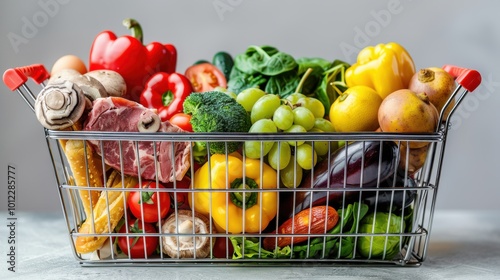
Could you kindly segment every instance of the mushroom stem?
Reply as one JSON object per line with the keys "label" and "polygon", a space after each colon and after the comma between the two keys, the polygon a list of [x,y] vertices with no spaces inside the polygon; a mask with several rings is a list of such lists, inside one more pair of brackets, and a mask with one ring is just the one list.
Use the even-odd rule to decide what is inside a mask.
{"label": "mushroom stem", "polygon": [[[168,233],[168,235],[162,236],[163,252],[173,258],[202,258],[206,257],[210,254],[211,246],[215,240],[215,238],[209,238],[206,234],[210,233],[211,227],[210,220],[206,217],[190,210],[178,210],[178,214],[172,214],[162,223],[161,232]],[[196,232],[196,236],[192,235]]]}
{"label": "mushroom stem", "polygon": [[[180,224],[178,228],[178,232],[181,234],[186,234],[193,233],[193,226],[194,226],[192,221],[188,219],[186,219]],[[192,242],[193,237],[191,236],[182,236],[178,238],[180,242]]]}
{"label": "mushroom stem", "polygon": [[139,132],[156,132],[160,129],[161,120],[158,115],[153,113],[149,114],[146,112],[140,115],[137,125]]}
{"label": "mushroom stem", "polygon": [[53,90],[55,91],[48,92],[46,96],[46,105],[48,109],[55,110],[60,110],[65,104],[65,99],[64,94],[59,91],[60,90]]}

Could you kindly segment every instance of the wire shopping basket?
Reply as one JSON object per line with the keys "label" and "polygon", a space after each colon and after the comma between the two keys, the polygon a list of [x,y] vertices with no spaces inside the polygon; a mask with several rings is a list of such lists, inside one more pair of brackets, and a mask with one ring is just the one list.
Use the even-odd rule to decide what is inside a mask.
{"label": "wire shopping basket", "polygon": [[[145,132],[123,132],[44,129],[73,255],[83,265],[195,265],[234,264],[258,265],[285,264],[323,264],[420,265],[426,257],[451,116],[466,95],[480,85],[481,77],[477,71],[446,65],[444,69],[454,76],[457,87],[441,112],[439,128],[434,132],[417,134],[373,132],[339,133],[314,132],[302,133],[223,133]],[[275,153],[278,169],[270,166],[270,155],[254,159],[228,149],[228,143],[251,142],[262,149],[271,143],[278,151],[284,146],[297,147],[299,142],[324,149],[319,158],[312,152],[304,157],[311,162],[311,170],[298,169],[296,161],[290,165],[281,161],[285,154]],[[49,75],[42,64],[6,70],[3,79],[8,88],[17,91],[33,111],[37,97],[27,85],[28,77],[44,87]],[[211,154],[209,147],[221,143],[226,148],[224,154]],[[207,145],[205,155],[194,152],[195,142]],[[423,143],[423,149],[411,149],[412,143]],[[442,113],[448,108],[452,109],[446,121]]]}

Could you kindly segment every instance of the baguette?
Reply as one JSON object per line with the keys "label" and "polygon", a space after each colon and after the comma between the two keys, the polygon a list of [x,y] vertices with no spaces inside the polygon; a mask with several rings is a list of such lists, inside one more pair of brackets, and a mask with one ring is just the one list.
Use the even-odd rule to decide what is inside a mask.
{"label": "baguette", "polygon": [[[96,84],[95,90],[84,83],[88,81],[81,77],[79,81],[74,77],[67,76],[64,80],[62,76],[57,79],[49,81],[48,85],[38,94],[36,101],[36,109],[37,117],[43,126],[49,129],[65,130],[70,131],[82,131],[86,111],[89,103],[88,96],[90,92],[98,92],[93,95],[101,94],[105,94],[103,90],[99,91]],[[77,186],[90,187],[100,187],[104,186],[102,160],[83,140],[73,140],[59,139],[60,146],[65,154],[73,174],[72,182]],[[87,217],[91,216],[91,211],[99,196],[99,191],[80,190],[79,193],[85,213]],[[86,86],[81,88],[79,85]],[[69,81],[70,78],[75,81]]]}
{"label": "baguette", "polygon": [[[93,149],[82,140],[75,140],[72,139],[64,141],[63,148],[70,167],[73,173],[74,181],[77,186],[90,187],[104,187],[103,176],[103,165],[101,157],[93,151]],[[87,218],[92,217],[92,209],[97,202],[101,191],[83,189],[79,191],[80,198]]]}
{"label": "baguette", "polygon": [[[126,201],[129,192],[121,190],[116,191],[106,190],[101,193],[96,205],[93,209],[93,217],[88,217],[79,229],[79,233],[86,234],[96,234],[94,235],[78,236],[75,241],[75,245],[77,253],[90,253],[102,247],[108,236],[102,234],[111,233],[123,216],[126,205]],[[132,188],[138,183],[138,179],[135,177],[125,175],[123,182],[121,173],[115,170],[113,170],[108,179],[106,184],[108,189],[117,188]]]}

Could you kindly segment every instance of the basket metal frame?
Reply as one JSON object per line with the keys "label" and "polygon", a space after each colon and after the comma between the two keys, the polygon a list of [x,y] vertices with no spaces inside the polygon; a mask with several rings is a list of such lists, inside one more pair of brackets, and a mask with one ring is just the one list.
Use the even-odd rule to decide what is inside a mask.
{"label": "basket metal frame", "polygon": [[[66,228],[74,257],[82,266],[98,266],[121,265],[148,266],[236,265],[257,266],[278,265],[282,266],[295,265],[353,265],[357,266],[372,265],[383,266],[387,265],[410,266],[419,266],[426,259],[436,202],[437,192],[440,181],[448,132],[451,124],[451,117],[469,91],[459,84],[440,114],[440,125],[436,132],[411,134],[375,132],[331,133],[299,133],[289,134],[271,133],[267,134],[247,133],[152,133],[117,132],[59,131],[44,129],[45,136],[63,213],[65,218]],[[339,259],[333,258],[317,259],[225,259],[215,258],[173,259],[161,253],[159,257],[136,259],[122,257],[112,254],[111,258],[101,260],[89,259],[88,256],[77,253],[74,240],[78,235],[78,227],[86,218],[82,206],[79,200],[77,190],[97,190],[106,191],[106,188],[99,188],[84,186],[75,186],[70,183],[72,175],[59,142],[64,139],[94,140],[105,141],[131,141],[136,145],[141,141],[159,142],[164,141],[195,141],[216,142],[239,141],[366,141],[393,141],[399,144],[417,141],[429,142],[429,148],[424,166],[416,174],[415,180],[418,186],[412,190],[419,192],[415,200],[412,222],[412,232],[399,234],[384,234],[389,236],[407,237],[409,240],[401,250],[398,258],[390,260],[363,258]],[[28,86],[24,85],[16,89],[28,105],[33,110],[36,97]],[[164,233],[148,234],[136,234],[128,233],[127,237],[144,236],[153,236],[162,237]],[[209,238],[226,237],[231,235],[227,233],[211,233]],[[230,236],[253,237],[262,238],[260,234],[235,234]],[[449,106],[453,106],[447,119],[443,121],[443,113]],[[112,232],[101,234],[111,238],[120,236],[116,233]],[[127,192],[131,189],[118,188],[114,191]],[[174,193],[187,190],[176,190],[174,184],[174,189],[167,190]],[[312,235],[308,237],[326,237],[326,234]],[[380,190],[367,188],[363,191],[375,191]],[[354,237],[364,236],[360,234],[353,234]],[[339,237],[350,236],[341,233]],[[193,194],[198,190],[189,190]],[[277,189],[278,192],[286,190]],[[456,101],[453,105],[452,100]]]}

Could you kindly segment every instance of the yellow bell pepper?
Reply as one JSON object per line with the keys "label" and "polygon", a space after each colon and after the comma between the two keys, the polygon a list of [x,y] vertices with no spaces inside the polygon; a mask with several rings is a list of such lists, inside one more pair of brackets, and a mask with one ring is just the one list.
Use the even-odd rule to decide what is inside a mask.
{"label": "yellow bell pepper", "polygon": [[348,87],[359,85],[367,86],[372,88],[383,98],[397,90],[407,88],[411,78],[415,73],[415,66],[412,58],[408,52],[399,44],[392,42],[385,44],[379,44],[375,46],[369,46],[363,49],[358,53],[357,62],[347,69],[345,73],[346,83]]}
{"label": "yellow bell pepper", "polygon": [[[194,173],[193,188],[211,190],[206,192],[198,192],[188,195],[189,204],[194,211],[211,217],[218,230],[231,233],[259,233],[266,228],[271,220],[277,215],[277,191],[271,191],[277,188],[277,172],[268,165],[259,160],[246,158],[244,163],[241,157],[232,154],[227,156],[220,154],[213,154],[206,163]],[[255,191],[247,191],[243,192],[227,191],[227,189],[255,189]]]}

